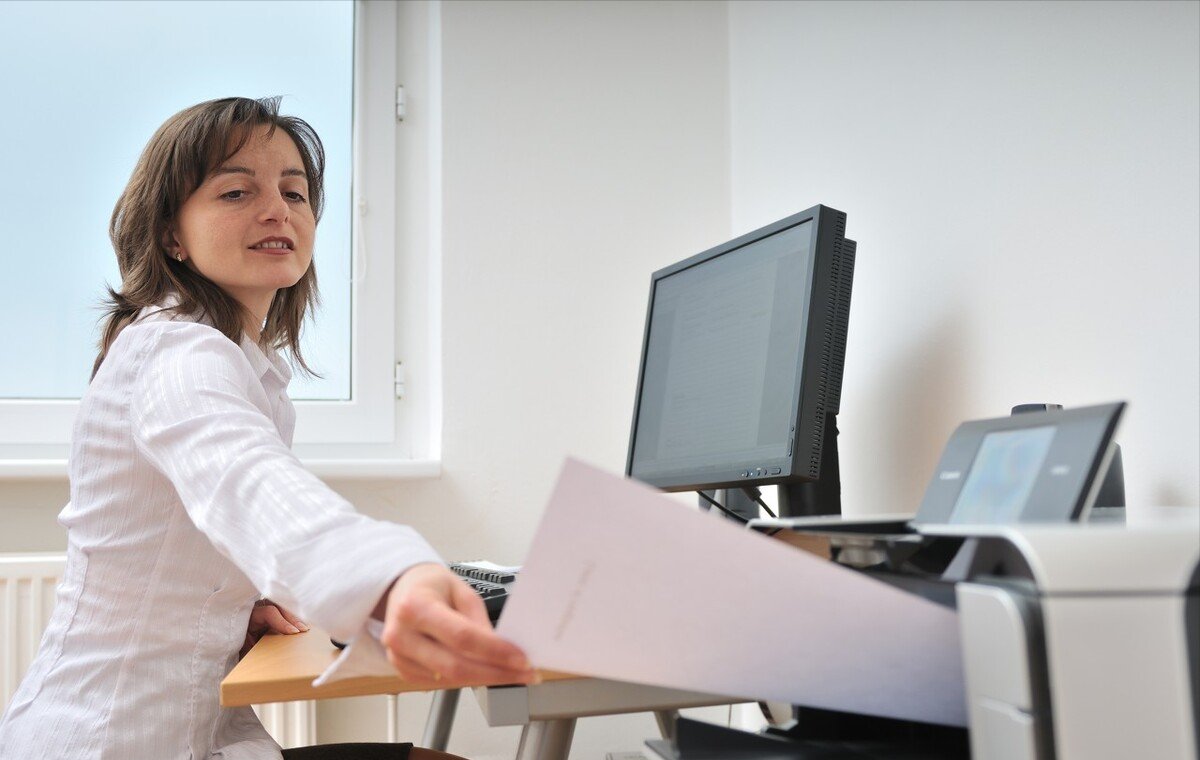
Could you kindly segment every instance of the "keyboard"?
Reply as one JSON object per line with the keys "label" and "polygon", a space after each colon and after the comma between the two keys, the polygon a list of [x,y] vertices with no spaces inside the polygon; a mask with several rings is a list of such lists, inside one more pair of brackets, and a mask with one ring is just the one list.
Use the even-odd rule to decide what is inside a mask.
{"label": "keyboard", "polygon": [[508,597],[510,587],[516,581],[516,572],[484,562],[463,562],[450,564],[450,569],[462,578],[477,593],[484,603],[493,626],[498,620],[505,602]]}

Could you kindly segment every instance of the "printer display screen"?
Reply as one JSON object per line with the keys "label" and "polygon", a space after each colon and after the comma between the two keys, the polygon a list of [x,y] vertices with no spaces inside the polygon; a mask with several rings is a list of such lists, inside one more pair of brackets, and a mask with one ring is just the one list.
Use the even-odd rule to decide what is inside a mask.
{"label": "printer display screen", "polygon": [[951,523],[993,524],[1015,522],[1026,503],[1051,446],[1056,430],[1053,425],[1033,428],[993,432],[985,435],[950,517]]}

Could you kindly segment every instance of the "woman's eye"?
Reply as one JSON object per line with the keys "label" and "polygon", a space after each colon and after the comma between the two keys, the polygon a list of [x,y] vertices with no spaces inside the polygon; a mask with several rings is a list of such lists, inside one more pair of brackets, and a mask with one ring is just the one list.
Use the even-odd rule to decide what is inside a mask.
{"label": "woman's eye", "polygon": [[225,193],[220,196],[230,200],[237,200],[241,198],[246,194],[246,190],[242,190],[232,190]]}
{"label": "woman's eye", "polygon": [[306,199],[302,193],[294,191],[290,191],[285,193],[285,197],[291,200],[299,202],[305,202]]}

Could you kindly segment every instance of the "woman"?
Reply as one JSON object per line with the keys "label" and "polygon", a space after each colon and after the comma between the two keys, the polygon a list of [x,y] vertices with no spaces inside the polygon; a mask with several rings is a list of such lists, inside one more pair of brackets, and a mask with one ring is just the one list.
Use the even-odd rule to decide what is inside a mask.
{"label": "woman", "polygon": [[[481,600],[443,565],[435,551],[409,527],[367,519],[306,470],[290,451],[295,412],[285,392],[291,374],[278,349],[307,371],[299,346],[300,324],[318,296],[311,258],[323,197],[324,154],[319,139],[306,122],[277,114],[278,99],[231,98],[201,103],[172,116],[151,138],[114,210],[109,229],[124,281],[112,298],[91,385],[81,401],[70,460],[71,501],[59,517],[68,532],[68,564],[40,650],[0,724],[0,758],[280,758],[280,751],[248,708],[220,709],[217,687],[246,644],[268,627],[289,631],[309,620],[343,641],[359,635],[371,615],[384,622],[382,641],[393,664],[405,679],[433,682],[443,677],[528,683],[534,677],[524,653],[492,632]],[[328,757],[367,757],[362,747]],[[299,612],[300,618],[276,612],[270,604]]]}

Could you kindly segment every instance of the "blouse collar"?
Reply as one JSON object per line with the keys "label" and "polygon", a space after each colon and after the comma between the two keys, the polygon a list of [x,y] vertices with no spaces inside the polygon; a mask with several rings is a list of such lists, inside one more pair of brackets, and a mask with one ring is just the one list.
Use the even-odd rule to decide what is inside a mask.
{"label": "blouse collar", "polygon": [[292,369],[276,350],[269,348],[265,351],[260,345],[243,334],[239,345],[260,380],[271,375],[286,388],[292,378]]}

